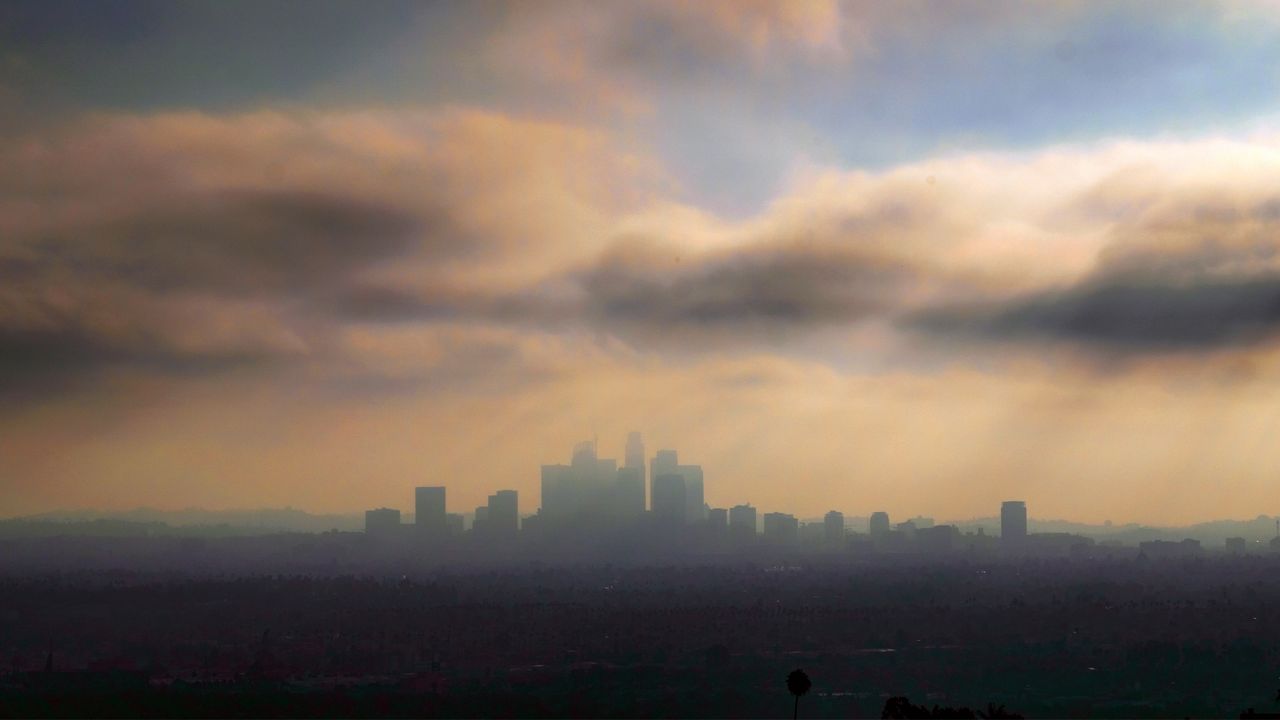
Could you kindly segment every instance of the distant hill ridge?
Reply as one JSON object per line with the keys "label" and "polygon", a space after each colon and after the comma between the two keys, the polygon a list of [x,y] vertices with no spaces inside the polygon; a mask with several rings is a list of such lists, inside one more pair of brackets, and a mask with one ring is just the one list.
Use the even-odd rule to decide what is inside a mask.
{"label": "distant hill ridge", "polygon": [[0,520],[0,535],[95,534],[95,530],[104,534],[117,535],[264,534],[282,532],[324,532],[332,530],[353,531],[363,529],[363,514],[313,514],[293,508],[210,510],[199,508],[176,510],[161,510],[150,508],[137,508],[132,510],[108,512],[90,510],[58,511]]}
{"label": "distant hill ridge", "polygon": [[[1183,526],[1149,526],[1136,523],[1118,524],[1091,524],[1065,520],[1028,518],[1028,530],[1033,533],[1069,533],[1085,536],[1100,541],[1118,541],[1128,546],[1150,540],[1179,540],[1187,538],[1198,540],[1207,547],[1220,546],[1230,537],[1241,537],[1250,542],[1267,542],[1276,536],[1276,516],[1259,515],[1249,520],[1220,519]],[[981,528],[987,535],[1000,535],[1000,517],[992,516],[962,520],[938,520],[937,524],[952,524],[963,532],[976,532]],[[867,532],[869,518],[865,516],[846,516],[846,528],[860,532]],[[821,523],[823,518],[805,518],[804,523]],[[902,520],[920,520],[920,518],[902,518]],[[894,517],[894,524],[900,521]]]}

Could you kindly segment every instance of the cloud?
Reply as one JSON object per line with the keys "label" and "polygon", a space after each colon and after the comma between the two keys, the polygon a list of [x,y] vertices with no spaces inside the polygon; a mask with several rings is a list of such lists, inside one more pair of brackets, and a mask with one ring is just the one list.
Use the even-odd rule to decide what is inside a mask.
{"label": "cloud", "polygon": [[0,293],[0,396],[16,399],[39,400],[52,393],[86,388],[102,380],[102,373],[124,371],[138,375],[180,376],[218,372],[297,359],[309,352],[306,339],[290,329],[278,309],[258,302],[226,299],[216,300],[188,294],[164,296],[163,300],[124,286],[66,287],[9,284]]}
{"label": "cloud", "polygon": [[798,220],[785,208],[754,221],[726,226],[683,213],[659,212],[656,222],[635,218],[619,222],[611,244],[590,260],[566,263],[535,282],[494,287],[461,281],[404,287],[364,285],[334,298],[334,311],[359,321],[392,323],[446,319],[508,324],[538,331],[587,330],[655,349],[692,351],[784,341],[826,327],[846,327],[893,311],[913,295],[965,280],[936,265],[921,250],[917,233],[940,227],[927,202],[913,208],[893,198],[861,199],[853,207],[824,207],[824,217]]}
{"label": "cloud", "polygon": [[424,231],[424,221],[399,208],[337,194],[253,189],[162,196],[111,219],[67,228],[57,235],[41,237],[28,244],[26,251],[53,269],[67,269],[84,278],[98,277],[156,290],[202,290],[256,294],[287,294],[332,282],[365,265],[405,251],[413,234]]}
{"label": "cloud", "polygon": [[[1280,176],[1280,157],[1271,138],[1262,136],[1245,141],[1200,140],[1057,147],[1038,153],[957,155],[873,173],[821,170],[797,180],[791,190],[754,217],[730,222],[672,203],[652,205],[605,223],[594,253],[562,257],[543,272],[508,283],[482,283],[461,274],[436,283],[366,283],[332,298],[334,313],[363,322],[467,321],[503,324],[536,332],[589,331],[658,353],[768,347],[776,350],[813,336],[846,333],[846,343],[863,342],[877,325],[906,333],[895,340],[880,331],[875,352],[891,360],[916,353],[915,338],[934,340],[928,358],[965,357],[984,341],[1055,341],[1067,349],[1132,354],[1206,351],[1257,344],[1271,335],[1273,278],[1280,277],[1276,203],[1268,190]],[[1254,159],[1251,172],[1237,171],[1243,157]]]}
{"label": "cloud", "polygon": [[1077,344],[1089,349],[1122,353],[1153,353],[1177,351],[1209,351],[1253,345],[1280,336],[1280,275],[1252,279],[1203,281],[1189,284],[1112,276],[1104,280],[1092,280],[1064,290],[1033,294],[990,306],[923,312],[911,321],[917,329],[947,337],[970,336],[988,340],[1021,341],[1053,341]]}
{"label": "cloud", "polygon": [[604,244],[609,217],[644,197],[655,180],[650,167],[598,130],[463,110],[409,111],[380,113],[262,112],[219,116],[200,113],[89,114],[60,125],[29,129],[0,143],[0,334],[8,357],[6,387],[53,388],[91,383],[105,371],[132,369],[150,373],[211,372],[263,362],[314,363],[346,350],[340,334],[351,318],[333,311],[341,305],[358,314],[385,314],[387,301],[406,284],[440,296],[457,286],[498,289],[541,277]]}
{"label": "cloud", "polygon": [[534,9],[515,5],[487,50],[502,73],[519,73],[546,91],[586,111],[648,111],[660,84],[705,85],[707,80],[776,75],[782,65],[818,63],[842,57],[846,51],[842,5],[832,0],[791,0],[784,2],[717,0],[695,3],[662,0],[643,4],[555,3]]}
{"label": "cloud", "polygon": [[[1163,163],[1130,165],[1105,174],[1096,184],[1067,203],[1073,209],[1109,221],[1106,242],[1097,250],[1093,267],[1070,282],[1022,292],[991,300],[931,308],[914,314],[906,323],[916,330],[954,340],[1056,343],[1106,355],[1136,356],[1175,353],[1205,353],[1247,348],[1276,339],[1280,331],[1280,204],[1271,193],[1280,168],[1264,159],[1270,145],[1261,145],[1250,172],[1242,174],[1226,166],[1234,152],[1209,157],[1190,174],[1178,165],[1190,158],[1166,158]],[[1208,148],[1192,148],[1198,156]]]}
{"label": "cloud", "polygon": [[[343,340],[349,328],[399,325],[402,332],[471,324],[535,339],[579,335],[653,355],[760,351],[894,365],[963,356],[986,341],[1052,340],[1096,351],[1119,347],[1132,354],[1249,346],[1270,337],[1270,280],[1280,274],[1274,198],[1267,189],[1280,179],[1280,152],[1270,136],[1057,147],[1034,153],[955,154],[874,173],[815,167],[797,175],[771,204],[745,219],[727,219],[681,202],[659,166],[624,138],[593,127],[452,108],[440,111],[199,113],[86,115],[66,125],[27,132],[1,143],[0,250],[0,327],[22,373],[90,377],[102,370],[134,367],[156,372],[280,362],[336,368],[356,346]],[[386,364],[351,364],[376,376]],[[913,340],[936,340],[922,355]]]}
{"label": "cloud", "polygon": [[918,282],[921,269],[903,258],[850,243],[827,242],[767,241],[727,251],[683,258],[677,252],[660,253],[656,247],[645,257],[619,252],[606,255],[597,264],[573,278],[582,294],[581,313],[604,330],[640,338],[647,344],[677,343],[692,347],[729,341],[753,343],[787,338],[823,326],[847,326],[892,307],[910,284]]}

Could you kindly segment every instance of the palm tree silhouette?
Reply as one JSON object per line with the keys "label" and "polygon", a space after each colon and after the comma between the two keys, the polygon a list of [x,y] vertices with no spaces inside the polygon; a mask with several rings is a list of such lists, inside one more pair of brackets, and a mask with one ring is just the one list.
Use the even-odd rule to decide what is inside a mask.
{"label": "palm tree silhouette", "polygon": [[789,674],[786,681],[789,692],[795,696],[795,702],[793,712],[793,720],[798,719],[798,703],[801,695],[805,694],[811,689],[811,681],[805,672],[800,669],[796,669]]}

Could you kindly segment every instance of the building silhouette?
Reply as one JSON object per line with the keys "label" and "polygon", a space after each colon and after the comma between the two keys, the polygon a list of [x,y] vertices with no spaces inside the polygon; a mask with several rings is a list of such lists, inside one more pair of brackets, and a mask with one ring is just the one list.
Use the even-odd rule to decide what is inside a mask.
{"label": "building silhouette", "polygon": [[544,521],[559,526],[602,524],[612,513],[618,476],[617,460],[598,458],[596,441],[579,442],[574,448],[570,465],[542,465],[541,488],[541,512]]}
{"label": "building silhouette", "polygon": [[778,546],[793,546],[797,544],[799,527],[797,518],[789,514],[776,512],[764,513],[763,520],[763,540],[768,544]]}
{"label": "building silhouette", "polygon": [[652,493],[652,515],[658,522],[669,525],[686,523],[688,502],[685,476],[676,472],[669,472],[658,474],[655,469]]}
{"label": "building silhouette", "polygon": [[728,530],[729,522],[729,513],[727,509],[723,508],[712,508],[708,510],[707,525],[713,533],[719,536],[726,534]]}
{"label": "building silhouette", "polygon": [[961,537],[958,528],[952,525],[929,525],[916,530],[917,543],[921,551],[928,554],[944,554],[950,552],[959,545]]}
{"label": "building silhouette", "polygon": [[628,434],[625,448],[624,459],[624,467],[631,468],[640,468],[642,476],[645,465],[644,446],[642,436],[640,432],[633,431]]}
{"label": "building silhouette", "polygon": [[1007,549],[1020,549],[1026,546],[1027,536],[1027,511],[1024,501],[1005,501],[1001,508],[1001,544]]}
{"label": "building silhouette", "polygon": [[617,469],[613,495],[613,511],[615,515],[624,518],[637,518],[643,515],[646,509],[646,493],[644,471],[644,467],[625,466]]}
{"label": "building silhouette", "polygon": [[446,506],[446,488],[442,486],[420,486],[415,489],[415,528],[421,534],[435,536],[442,536],[448,533],[448,524]]}
{"label": "building silhouette", "polygon": [[365,517],[365,532],[372,536],[388,536],[398,533],[401,528],[401,513],[398,509],[384,508],[366,510]]}
{"label": "building silhouette", "polygon": [[823,540],[828,546],[837,547],[843,545],[845,530],[845,519],[843,513],[833,510],[827,513],[824,517],[823,526]]}
{"label": "building silhouette", "polygon": [[685,516],[686,522],[693,523],[700,523],[705,519],[706,507],[704,497],[704,487],[703,472],[700,465],[677,465],[677,472],[683,477],[684,481],[686,503]]}
{"label": "building silhouette", "polygon": [[916,522],[913,520],[907,520],[895,525],[894,531],[908,541],[914,540],[918,529]]}
{"label": "building silhouette", "polygon": [[446,520],[447,530],[450,536],[458,536],[463,534],[465,530],[465,516],[460,513],[447,513]]}
{"label": "building silhouette", "polygon": [[890,519],[888,513],[883,511],[878,511],[872,513],[869,519],[869,530],[870,534],[874,539],[888,534],[891,530]]}
{"label": "building silhouette", "polygon": [[749,504],[741,504],[730,509],[728,514],[730,534],[734,541],[738,543],[745,543],[752,542],[756,539],[757,510]]}
{"label": "building silhouette", "polygon": [[494,534],[513,535],[519,530],[518,493],[514,490],[501,490],[489,496],[486,517],[487,531]]}
{"label": "building silhouette", "polygon": [[672,449],[661,449],[656,452],[650,462],[649,471],[650,491],[649,498],[651,511],[656,503],[654,496],[654,486],[659,475],[678,474],[678,456],[676,451]]}

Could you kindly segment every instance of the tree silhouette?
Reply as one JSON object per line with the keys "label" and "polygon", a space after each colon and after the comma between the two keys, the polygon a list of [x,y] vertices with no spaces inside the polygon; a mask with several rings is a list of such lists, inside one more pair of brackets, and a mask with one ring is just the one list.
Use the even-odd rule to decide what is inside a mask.
{"label": "tree silhouette", "polygon": [[798,719],[798,703],[801,695],[805,694],[811,689],[811,681],[805,672],[800,669],[796,669],[789,674],[786,681],[789,692],[795,696],[795,700],[793,712],[793,720]]}
{"label": "tree silhouette", "polygon": [[978,713],[979,717],[988,720],[1020,720],[1024,717],[1019,714],[1009,711],[1004,704],[996,705],[992,702],[988,702],[987,708],[986,712],[980,711]]}

